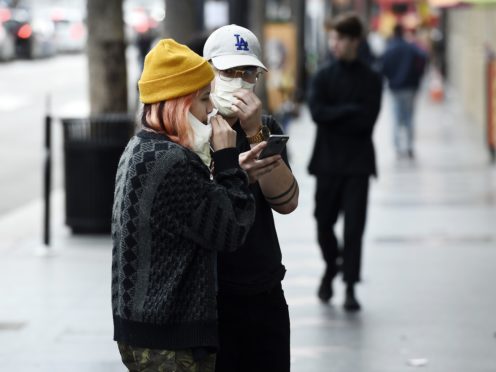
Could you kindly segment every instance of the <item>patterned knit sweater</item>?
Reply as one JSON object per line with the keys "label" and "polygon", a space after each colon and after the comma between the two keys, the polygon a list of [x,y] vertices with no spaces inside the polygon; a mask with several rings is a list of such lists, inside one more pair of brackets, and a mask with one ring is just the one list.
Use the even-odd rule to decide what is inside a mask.
{"label": "patterned knit sweater", "polygon": [[130,140],[120,160],[116,177],[112,224],[112,303],[114,326],[114,339],[136,347],[173,350],[198,347],[217,347],[216,278],[216,252],[235,250],[244,240],[253,221],[255,210],[254,200],[249,190],[247,176],[239,167],[237,150],[233,148],[218,151],[213,154],[216,170],[212,180],[209,171],[195,153],[168,140],[164,135],[142,131]]}

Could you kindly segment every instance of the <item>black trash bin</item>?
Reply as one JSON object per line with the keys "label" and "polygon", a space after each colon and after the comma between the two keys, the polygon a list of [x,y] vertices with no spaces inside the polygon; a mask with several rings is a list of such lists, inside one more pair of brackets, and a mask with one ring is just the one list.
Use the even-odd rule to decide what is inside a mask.
{"label": "black trash bin", "polygon": [[75,234],[110,233],[115,177],[119,159],[127,143],[134,132],[135,126],[134,116],[126,114],[106,114],[87,118],[68,118],[62,119],[64,146],[64,175],[66,198],[66,223]]}

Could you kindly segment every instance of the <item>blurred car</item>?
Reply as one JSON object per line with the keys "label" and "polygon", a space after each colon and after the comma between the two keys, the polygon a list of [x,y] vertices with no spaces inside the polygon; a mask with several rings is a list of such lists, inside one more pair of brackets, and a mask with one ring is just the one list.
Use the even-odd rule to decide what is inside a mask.
{"label": "blurred car", "polygon": [[87,38],[87,29],[84,18],[80,10],[67,9],[61,8],[54,8],[52,11],[51,18],[55,28],[55,39],[57,51],[63,53],[77,53],[85,50]]}
{"label": "blurred car", "polygon": [[15,43],[16,57],[33,59],[53,56],[56,52],[55,35],[55,31],[53,23],[47,18],[39,16],[35,16],[26,9],[20,8],[12,8],[10,19],[3,23],[5,26],[14,37]]}
{"label": "blurred car", "polygon": [[11,15],[9,8],[0,7],[0,61],[8,61],[15,58],[15,41],[13,36],[4,25],[4,22],[10,19]]}

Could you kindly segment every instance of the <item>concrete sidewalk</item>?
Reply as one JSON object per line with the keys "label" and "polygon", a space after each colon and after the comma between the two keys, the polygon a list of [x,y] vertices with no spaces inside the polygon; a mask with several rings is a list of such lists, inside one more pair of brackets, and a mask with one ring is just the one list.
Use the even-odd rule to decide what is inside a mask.
{"label": "concrete sidewalk", "polygon": [[489,166],[482,133],[464,118],[454,99],[442,105],[435,105],[429,102],[425,93],[419,99],[417,147],[416,162],[397,161],[392,144],[392,124],[390,100],[386,94],[375,136],[379,167],[379,180],[372,181],[370,204],[364,248],[362,284],[358,287],[358,296],[364,306],[361,314],[349,315],[342,310],[343,286],[335,282],[336,295],[330,307],[319,304],[315,295],[323,267],[315,237],[315,225],[312,218],[314,181],[304,173],[312,142],[307,133],[312,127],[307,119],[291,128],[292,150],[295,170],[301,185],[300,207],[293,215],[277,219],[288,272],[285,284],[292,314],[292,341],[293,371],[390,372],[408,371],[415,365],[426,365],[427,370],[448,372],[463,371],[496,371],[496,298],[490,284],[496,280],[496,171]]}
{"label": "concrete sidewalk", "polygon": [[[372,185],[368,223],[364,245],[363,281],[356,292],[364,308],[360,313],[351,315],[342,311],[343,292],[341,283],[335,282],[335,295],[330,306],[320,304],[315,294],[323,267],[315,237],[315,224],[312,216],[314,180],[305,172],[316,131],[306,111],[291,125],[289,146],[293,170],[300,183],[300,206],[292,215],[276,217],[284,260],[288,270],[284,286],[291,312],[292,332],[292,372],[393,372],[410,371],[416,365],[424,365],[426,370],[444,372],[496,372],[496,297],[490,285],[496,281],[496,170],[489,166],[481,129],[477,128],[458,111],[455,98],[442,105],[432,105],[423,95],[419,101],[417,159],[414,163],[395,160],[391,137],[390,101],[386,96],[375,136],[380,176]],[[63,225],[63,191],[53,193],[53,243],[50,255],[40,255],[42,208],[41,200],[0,218],[0,371],[33,371],[68,372],[123,371],[118,352],[112,338],[110,295],[111,244],[108,236],[73,236]]]}

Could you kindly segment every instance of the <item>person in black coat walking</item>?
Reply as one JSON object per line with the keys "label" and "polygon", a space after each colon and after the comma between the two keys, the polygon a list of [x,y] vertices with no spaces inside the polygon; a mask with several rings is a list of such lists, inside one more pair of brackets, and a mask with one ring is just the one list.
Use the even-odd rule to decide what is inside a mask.
{"label": "person in black coat walking", "polygon": [[[355,295],[354,286],[360,279],[362,241],[365,225],[370,175],[377,174],[372,134],[381,107],[382,83],[380,76],[358,59],[358,49],[363,33],[363,24],[355,13],[349,12],[340,15],[329,24],[329,44],[336,59],[325,65],[316,73],[311,82],[308,101],[312,117],[317,126],[317,134],[312,156],[308,169],[311,174],[316,176],[315,217],[317,222],[318,240],[326,266],[318,291],[319,298],[324,302],[328,302],[333,296],[332,282],[341,265],[346,286],[345,311],[356,311],[360,309],[360,305]],[[341,254],[334,231],[334,226],[340,213],[344,213],[344,244]]]}

